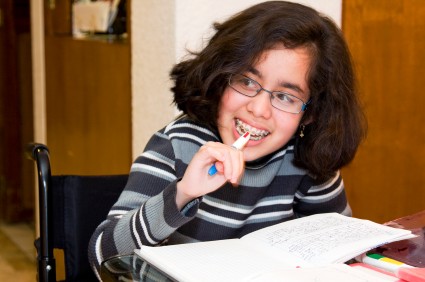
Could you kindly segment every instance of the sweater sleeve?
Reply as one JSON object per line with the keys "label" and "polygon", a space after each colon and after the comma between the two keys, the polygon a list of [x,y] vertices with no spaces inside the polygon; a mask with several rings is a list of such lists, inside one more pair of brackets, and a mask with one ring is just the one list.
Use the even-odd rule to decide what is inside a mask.
{"label": "sweater sleeve", "polygon": [[176,195],[176,184],[181,176],[176,175],[173,147],[167,135],[162,132],[157,132],[148,143],[143,154],[136,159],[131,168],[127,185],[117,201],[111,209],[106,220],[99,225],[92,236],[89,246],[89,260],[94,270],[98,276],[100,264],[103,260],[116,255],[128,254],[142,245],[158,245],[166,239],[178,228],[192,219],[196,213],[199,200],[196,199],[186,205],[182,212],[178,209],[175,201]]}
{"label": "sweater sleeve", "polygon": [[317,183],[313,177],[306,175],[301,183],[300,187],[295,196],[295,200],[294,211],[297,217],[307,216],[313,214],[335,212],[345,215],[350,216],[352,215],[351,209],[347,201],[344,185],[342,178],[339,171],[337,171],[334,177],[322,183]]}

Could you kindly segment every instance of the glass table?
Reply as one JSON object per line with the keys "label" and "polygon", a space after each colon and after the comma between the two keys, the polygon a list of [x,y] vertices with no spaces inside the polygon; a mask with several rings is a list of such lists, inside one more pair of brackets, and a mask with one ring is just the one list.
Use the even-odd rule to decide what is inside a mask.
{"label": "glass table", "polygon": [[138,256],[134,254],[129,254],[120,256],[112,257],[102,262],[100,276],[104,282],[115,281],[144,281],[171,282],[175,281],[159,270],[143,260]]}

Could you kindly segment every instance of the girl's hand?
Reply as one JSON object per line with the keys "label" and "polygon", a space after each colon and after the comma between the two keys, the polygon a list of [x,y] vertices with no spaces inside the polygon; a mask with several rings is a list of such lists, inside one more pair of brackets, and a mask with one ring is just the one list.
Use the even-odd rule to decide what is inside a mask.
{"label": "girl's hand", "polygon": [[[242,176],[244,169],[244,163],[243,152],[235,149],[227,145],[217,142],[206,142],[194,156],[189,165],[182,179],[177,184],[177,191],[176,202],[179,209],[195,198],[199,197],[216,190],[221,187],[224,183],[229,182],[236,186],[237,186]],[[211,176],[207,172],[214,163],[218,172],[215,175]]]}

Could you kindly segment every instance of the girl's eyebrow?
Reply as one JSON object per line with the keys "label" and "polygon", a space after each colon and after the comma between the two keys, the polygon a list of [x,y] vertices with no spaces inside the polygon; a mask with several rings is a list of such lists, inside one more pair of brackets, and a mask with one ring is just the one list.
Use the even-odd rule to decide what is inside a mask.
{"label": "girl's eyebrow", "polygon": [[262,78],[262,76],[260,72],[256,69],[252,67],[251,66],[248,70],[248,72],[250,72],[255,75],[261,78]]}
{"label": "girl's eyebrow", "polygon": [[299,93],[304,94],[305,94],[303,90],[297,85],[292,83],[286,82],[285,82],[281,83],[281,85],[282,87],[291,89]]}

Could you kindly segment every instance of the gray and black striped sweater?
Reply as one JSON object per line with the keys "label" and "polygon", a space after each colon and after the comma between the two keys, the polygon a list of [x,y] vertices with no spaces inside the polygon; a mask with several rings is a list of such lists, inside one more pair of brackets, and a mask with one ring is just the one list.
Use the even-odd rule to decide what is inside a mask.
{"label": "gray and black striped sweater", "polygon": [[245,172],[239,186],[235,188],[228,184],[214,192],[192,201],[180,212],[175,205],[176,183],[183,175],[191,158],[206,141],[219,141],[217,134],[183,117],[173,122],[155,134],[148,143],[143,154],[136,159],[131,168],[129,179],[124,191],[110,211],[106,220],[96,229],[89,246],[89,259],[94,269],[98,271],[100,262],[111,256],[130,253],[141,245],[173,244],[234,238],[239,238],[244,235],[267,226],[298,217],[317,213],[334,212],[351,215],[351,210],[347,202],[342,179],[339,172],[331,179],[323,183],[318,183],[304,170],[293,165],[293,141],[289,142],[285,147],[255,163],[247,163]]}

